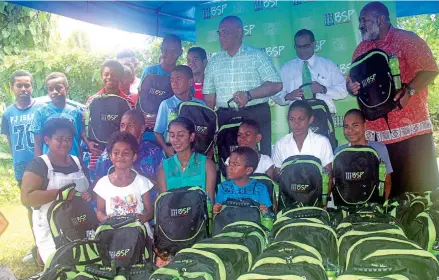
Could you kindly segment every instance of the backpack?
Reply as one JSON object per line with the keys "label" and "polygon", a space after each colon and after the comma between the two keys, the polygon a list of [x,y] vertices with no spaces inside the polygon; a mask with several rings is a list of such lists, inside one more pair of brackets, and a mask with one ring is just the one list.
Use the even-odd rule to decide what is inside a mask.
{"label": "backpack", "polygon": [[149,238],[145,226],[134,216],[129,215],[125,216],[117,216],[111,217],[101,223],[96,232],[95,239],[108,246],[109,258],[106,262],[110,262],[115,261],[116,267],[121,268],[126,268],[132,265],[145,262],[150,259],[150,252],[152,248],[152,243]]}
{"label": "backpack", "polygon": [[[75,240],[92,239],[94,238],[95,232],[99,224],[96,214],[90,204],[83,199],[82,200],[81,194],[75,190],[75,184],[70,184],[58,191],[57,199],[52,204],[49,208],[47,216],[52,236],[57,249],[64,245]],[[71,200],[68,196],[72,196]]]}
{"label": "backpack", "polygon": [[148,280],[190,280],[188,279],[205,280],[235,280],[233,273],[232,264],[224,261],[214,253],[203,250],[187,248],[178,252],[175,256],[174,260],[165,267],[161,267],[154,272]]}
{"label": "backpack", "polygon": [[358,212],[350,215],[344,218],[337,227],[336,231],[340,237],[342,235],[347,231],[354,230],[358,227],[374,227],[378,225],[385,224],[389,225],[393,228],[402,230],[402,227],[399,222],[395,218],[390,215],[382,213],[369,211],[365,211],[363,212]]}
{"label": "backpack", "polygon": [[349,74],[351,81],[360,83],[360,89],[357,96],[357,100],[360,110],[364,113],[366,120],[375,120],[381,118],[385,118],[387,121],[387,114],[397,107],[397,103],[394,99],[396,92],[394,83],[389,65],[389,57],[383,50],[377,49],[373,49],[358,57],[352,62]]}
{"label": "backpack", "polygon": [[391,216],[395,217],[401,225],[403,229],[406,233],[408,232],[412,222],[419,214],[426,210],[428,205],[428,201],[424,198],[420,196],[414,196],[407,200],[397,200],[393,202],[389,202],[390,206],[387,207],[387,210]]}
{"label": "backpack", "polygon": [[219,165],[220,175],[227,179],[226,161],[229,157],[232,151],[238,147],[237,137],[239,128],[243,119],[240,117],[231,118],[227,123],[220,126],[217,133],[215,137],[215,144],[217,161]]}
{"label": "backpack", "polygon": [[234,275],[233,279],[237,278],[242,274],[248,272],[251,268],[258,254],[258,245],[255,239],[243,237],[233,237],[223,236],[203,240],[195,244],[192,248],[214,253],[224,262],[228,262],[232,264]]}
{"label": "backpack", "polygon": [[314,119],[313,122],[308,126],[313,132],[327,137],[330,143],[333,150],[338,146],[338,141],[335,134],[335,128],[332,117],[331,113],[325,101],[318,99],[317,100],[314,94],[314,98],[310,99],[306,99],[306,101],[311,107],[313,111],[313,115]]}
{"label": "backpack", "polygon": [[432,204],[434,205],[427,211],[421,213],[414,219],[409,228],[407,235],[409,239],[414,241],[425,250],[430,252],[437,257],[439,257],[439,209],[436,204]]}
{"label": "backpack", "polygon": [[108,256],[106,245],[96,241],[88,240],[76,240],[60,247],[46,260],[45,264],[44,271],[41,277],[42,280],[50,280],[71,278],[79,272],[84,272],[87,265],[95,264],[102,265],[102,264],[109,265],[111,263],[104,263]]}
{"label": "backpack", "polygon": [[237,221],[248,221],[257,223],[261,223],[262,217],[259,207],[259,203],[256,202],[251,199],[229,199],[222,204],[221,211],[213,217],[213,235],[220,233],[225,226],[229,224],[233,223]]}
{"label": "backpack", "polygon": [[207,195],[200,187],[185,187],[171,190],[163,193],[158,196],[155,203],[155,219],[156,223],[155,228],[154,241],[155,247],[159,255],[174,254],[184,248],[189,248],[198,241],[207,237],[209,230],[209,218],[207,202]]}
{"label": "backpack", "polygon": [[301,219],[292,219],[283,223],[275,224],[273,228],[272,235],[275,241],[293,241],[305,244],[313,247],[321,254],[323,261],[323,265],[328,274],[331,275],[338,270],[338,257],[337,236],[334,230],[330,227],[323,224],[311,222]]}
{"label": "backpack", "polygon": [[363,204],[369,202],[384,202],[384,183],[386,172],[385,165],[381,162],[376,152],[372,147],[364,146],[350,146],[338,152],[335,156],[333,162],[333,190],[334,203],[336,206],[343,205],[354,205]]}
{"label": "backpack", "polygon": [[283,162],[280,173],[279,179],[280,197],[279,210],[286,208],[291,208],[307,206],[314,206],[318,207],[326,204],[326,200],[328,189],[328,176],[322,172],[322,168],[321,161],[316,157],[308,155],[298,155],[289,157]]}
{"label": "backpack", "polygon": [[324,224],[329,226],[331,225],[329,213],[323,209],[318,207],[304,207],[300,208],[290,209],[285,209],[279,212],[277,216],[278,220],[284,217],[287,217],[293,219],[310,218],[314,218],[320,221]]}
{"label": "backpack", "polygon": [[213,237],[226,237],[241,238],[252,239],[257,243],[258,247],[257,253],[254,255],[260,255],[265,249],[268,243],[268,235],[266,229],[257,223],[246,221],[238,221],[233,223],[226,225],[219,234],[218,234]]}
{"label": "backpack", "polygon": [[194,123],[196,136],[194,144],[194,150],[199,153],[206,155],[210,150],[214,142],[214,137],[217,130],[218,122],[217,118],[217,114],[212,109],[205,105],[195,102],[184,102],[179,105],[178,114],[180,117],[184,117],[190,120]]}
{"label": "backpack", "polygon": [[89,112],[89,118],[87,126],[87,138],[95,141],[99,143],[101,149],[104,149],[110,135],[120,130],[120,122],[123,114],[127,111],[131,109],[130,103],[125,99],[117,95],[111,94],[99,94],[90,103],[87,111]]}
{"label": "backpack", "polygon": [[173,96],[174,93],[171,87],[170,78],[169,76],[164,76],[149,74],[143,78],[140,87],[138,95],[138,99],[136,105],[136,110],[137,110],[145,114],[157,114],[159,107],[161,102]]}
{"label": "backpack", "polygon": [[270,199],[272,203],[273,207],[273,210],[276,214],[278,199],[279,189],[279,185],[274,181],[267,175],[263,173],[253,173],[249,178],[254,179],[259,182],[263,184],[267,187],[268,194],[270,195]]}
{"label": "backpack", "polygon": [[401,274],[387,268],[381,269],[377,267],[355,267],[339,275],[335,280],[412,280]]}

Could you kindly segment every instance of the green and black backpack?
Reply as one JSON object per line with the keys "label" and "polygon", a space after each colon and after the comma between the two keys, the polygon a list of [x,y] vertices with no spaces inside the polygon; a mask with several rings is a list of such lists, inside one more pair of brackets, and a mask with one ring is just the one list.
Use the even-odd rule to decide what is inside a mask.
{"label": "green and black backpack", "polygon": [[377,153],[372,147],[366,146],[350,146],[338,152],[335,156],[333,162],[333,188],[334,204],[337,206],[342,205],[346,206],[362,204],[370,202],[375,202],[384,203],[384,184],[386,172],[385,165],[380,159]]}
{"label": "green and black backpack", "polygon": [[189,248],[198,241],[208,237],[209,229],[209,219],[207,194],[199,187],[185,187],[171,190],[160,194],[156,200],[155,205],[155,222],[156,220],[154,239],[155,248],[159,254],[165,256],[169,254],[173,255],[183,248]]}
{"label": "green and black backpack", "polygon": [[109,258],[105,261],[108,263],[115,262],[116,267],[121,268],[126,268],[132,265],[143,263],[152,260],[152,241],[148,236],[145,226],[143,223],[134,216],[129,215],[127,216],[117,216],[111,217],[104,221],[97,229],[95,239],[108,246]]}
{"label": "green and black backpack", "polygon": [[249,178],[254,179],[259,182],[263,184],[267,187],[268,194],[270,195],[270,199],[272,203],[273,207],[273,212],[276,213],[277,211],[278,199],[279,189],[279,185],[266,174],[262,173],[253,173]]}
{"label": "green and black backpack", "polygon": [[407,234],[409,238],[415,242],[425,250],[429,251],[434,255],[439,258],[439,205],[433,203],[432,207],[428,210],[419,214],[413,221],[410,226]]}
{"label": "green and black backpack", "polygon": [[323,172],[323,168],[319,159],[313,156],[305,155],[296,155],[288,158],[283,162],[280,173],[279,184],[280,189],[279,210],[286,208],[290,209],[299,207],[310,206],[320,207],[327,204],[326,203],[328,192],[328,182],[329,178],[327,174]]}
{"label": "green and black backpack", "polygon": [[93,239],[97,228],[99,225],[96,214],[88,202],[81,198],[81,194],[75,190],[75,184],[71,184],[59,190],[57,198],[49,208],[47,217],[54,242],[57,248],[76,240]]}
{"label": "green and black backpack", "polygon": [[231,152],[235,150],[238,146],[237,138],[238,134],[239,127],[244,119],[240,117],[236,117],[230,119],[227,123],[220,126],[216,134],[215,139],[215,150],[216,162],[218,162],[219,171],[220,173],[218,177],[227,178],[226,161],[230,156]]}
{"label": "green and black backpack", "polygon": [[307,218],[308,220],[312,218],[320,221],[324,224],[329,226],[331,225],[329,213],[325,210],[321,208],[317,207],[301,207],[303,208],[288,209],[284,209],[280,211],[277,215],[277,219],[284,218],[282,217],[287,217],[293,219],[300,219]]}
{"label": "green and black backpack", "polygon": [[232,265],[230,262],[224,262],[219,256],[214,253],[203,250],[187,248],[178,252],[175,256],[174,260],[166,266],[158,269],[150,276],[149,280],[206,280],[235,280]]}
{"label": "green and black backpack", "polygon": [[403,200],[398,199],[391,201],[386,201],[385,206],[387,213],[394,217],[399,223],[407,234],[411,224],[416,217],[421,213],[428,209],[428,200],[422,196],[420,196],[413,194],[406,194],[403,196],[408,198]]}

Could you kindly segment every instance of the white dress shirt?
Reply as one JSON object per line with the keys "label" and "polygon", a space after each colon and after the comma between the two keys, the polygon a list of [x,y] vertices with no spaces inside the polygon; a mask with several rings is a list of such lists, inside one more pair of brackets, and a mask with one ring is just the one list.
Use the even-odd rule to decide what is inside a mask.
{"label": "white dress shirt", "polygon": [[[321,57],[314,54],[308,61],[308,66],[311,73],[312,81],[315,81],[327,88],[327,94],[316,93],[316,98],[325,101],[331,113],[336,113],[336,108],[333,100],[343,99],[347,97],[348,93],[346,87],[346,81],[336,64],[330,60]],[[285,96],[289,93],[299,88],[302,84],[302,74],[303,60],[296,58],[287,62],[281,67],[280,74],[283,84],[283,90],[271,98],[277,103],[282,106],[291,104],[293,101],[285,101]]]}
{"label": "white dress shirt", "polygon": [[298,155],[310,155],[319,158],[324,168],[326,166],[333,161],[333,151],[330,143],[328,139],[324,136],[313,132],[310,128],[300,151],[293,137],[293,133],[290,133],[278,140],[275,145],[272,155],[272,159],[274,163],[276,168],[281,168],[282,164],[288,157]]}

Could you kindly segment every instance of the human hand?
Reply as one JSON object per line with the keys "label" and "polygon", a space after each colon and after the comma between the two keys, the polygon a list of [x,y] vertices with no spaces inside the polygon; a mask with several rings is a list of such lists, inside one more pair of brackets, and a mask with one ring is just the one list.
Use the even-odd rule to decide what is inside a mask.
{"label": "human hand", "polygon": [[83,199],[88,202],[90,202],[92,199],[92,195],[88,192],[85,192],[81,193],[82,200]]}
{"label": "human hand", "polygon": [[151,129],[153,129],[155,125],[156,119],[156,114],[145,114],[145,124],[146,128]]}
{"label": "human hand", "polygon": [[404,108],[407,106],[411,97],[411,96],[406,90],[406,88],[405,88],[398,90],[394,98],[394,101],[399,102],[400,107],[395,108],[394,111],[403,109]]}
{"label": "human hand", "polygon": [[97,156],[101,155],[102,151],[99,148],[99,144],[96,142],[92,140],[88,140],[86,143],[89,150],[91,154]]}
{"label": "human hand", "polygon": [[290,93],[289,93],[285,96],[285,100],[288,101],[288,100],[291,101],[298,100],[302,99],[303,95],[303,90],[299,88],[299,89],[294,90]]}
{"label": "human hand", "polygon": [[247,92],[245,91],[239,91],[234,93],[233,98],[236,104],[241,108],[242,108],[248,103],[248,99]]}
{"label": "human hand", "polygon": [[324,86],[315,81],[311,83],[311,89],[312,93],[322,93],[324,89]]}
{"label": "human hand", "polygon": [[213,206],[213,214],[215,214],[215,215],[219,213],[221,211],[222,205],[223,204],[217,203]]}
{"label": "human hand", "polygon": [[262,204],[261,204],[259,208],[261,209],[259,210],[263,213],[261,214],[265,214],[269,212],[269,210],[267,206]]}
{"label": "human hand", "polygon": [[167,157],[170,157],[175,154],[175,152],[172,146],[167,146],[164,150]]}
{"label": "human hand", "polygon": [[359,91],[361,87],[361,86],[359,82],[353,82],[350,80],[349,79],[346,85],[348,91],[352,94],[356,96],[356,94],[357,96]]}

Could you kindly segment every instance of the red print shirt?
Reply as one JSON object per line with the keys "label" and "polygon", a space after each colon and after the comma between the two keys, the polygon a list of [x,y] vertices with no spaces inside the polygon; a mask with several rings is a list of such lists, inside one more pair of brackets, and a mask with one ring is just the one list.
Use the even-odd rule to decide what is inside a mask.
{"label": "red print shirt", "polygon": [[194,88],[195,92],[194,94],[194,98],[201,100],[204,100],[203,91],[203,83],[194,83]]}
{"label": "red print shirt", "polygon": [[[432,132],[432,124],[429,117],[428,104],[428,89],[425,88],[410,98],[408,105],[401,110],[393,111],[388,114],[388,125],[383,118],[373,121],[367,121],[366,126],[366,138],[369,140],[377,140],[385,144],[389,144],[399,142],[415,136],[426,134]],[[364,41],[359,44],[353,55],[353,60],[359,56],[374,48],[378,48],[383,50],[389,55],[393,54],[397,56],[399,60],[401,77],[402,82],[407,84],[411,82],[420,71],[432,71],[437,72],[438,68],[431,51],[425,41],[415,34],[415,33],[391,27],[386,37],[383,45],[378,46],[372,41]]]}

